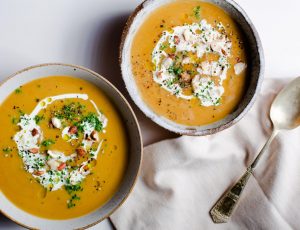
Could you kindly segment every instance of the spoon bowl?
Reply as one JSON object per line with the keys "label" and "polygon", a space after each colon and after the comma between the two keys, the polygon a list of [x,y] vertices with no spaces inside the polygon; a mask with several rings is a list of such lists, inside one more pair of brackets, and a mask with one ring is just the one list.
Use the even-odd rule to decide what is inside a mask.
{"label": "spoon bowl", "polygon": [[300,124],[300,76],[290,83],[277,95],[272,104],[270,112],[270,117],[273,123],[275,129],[279,130],[281,129],[285,129],[287,130],[297,128]]}

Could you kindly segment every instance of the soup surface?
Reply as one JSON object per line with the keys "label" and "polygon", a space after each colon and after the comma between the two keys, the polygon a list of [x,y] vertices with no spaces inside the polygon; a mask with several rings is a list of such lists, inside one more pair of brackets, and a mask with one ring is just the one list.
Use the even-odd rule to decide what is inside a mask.
{"label": "soup surface", "polygon": [[224,11],[217,6],[210,3],[192,0],[178,0],[158,8],[147,17],[135,34],[131,49],[131,59],[132,71],[143,99],[155,112],[177,123],[188,125],[203,125],[217,121],[234,111],[243,96],[246,81],[247,69],[247,58],[242,34],[234,20]]}
{"label": "soup surface", "polygon": [[53,219],[66,219],[80,216],[88,213],[98,208],[107,202],[117,190],[127,166],[127,157],[126,134],[123,122],[116,109],[109,100],[97,87],[86,81],[77,78],[65,76],[52,76],[35,80],[16,89],[0,106],[0,124],[2,132],[0,132],[0,189],[15,205],[28,212],[38,216]]}

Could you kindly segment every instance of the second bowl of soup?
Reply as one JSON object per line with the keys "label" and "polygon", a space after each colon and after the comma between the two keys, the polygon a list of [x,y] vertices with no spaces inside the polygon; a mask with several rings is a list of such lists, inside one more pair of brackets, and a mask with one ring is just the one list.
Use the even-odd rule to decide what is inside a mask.
{"label": "second bowl of soup", "polygon": [[63,64],[45,64],[20,71],[1,85],[0,98],[0,123],[2,130],[0,134],[0,175],[0,209],[2,213],[18,223],[28,228],[41,229],[71,229],[87,227],[102,220],[119,207],[131,191],[138,173],[142,153],[141,138],[136,118],[129,105],[121,94],[107,81],[99,75],[82,67]]}
{"label": "second bowl of soup", "polygon": [[240,7],[231,1],[217,1],[180,0],[168,1],[164,0],[156,1],[148,0],[139,6],[129,19],[123,35],[120,57],[123,77],[127,88],[132,98],[144,113],[160,125],[172,131],[183,134],[202,135],[213,133],[223,129],[238,121],[246,112],[254,101],[254,97],[260,86],[263,69],[263,57],[262,50],[258,36],[248,17]]}

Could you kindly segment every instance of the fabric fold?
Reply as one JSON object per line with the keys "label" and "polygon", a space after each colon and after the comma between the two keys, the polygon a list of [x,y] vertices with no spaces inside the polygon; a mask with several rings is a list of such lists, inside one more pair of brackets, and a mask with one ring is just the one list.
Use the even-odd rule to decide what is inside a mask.
{"label": "fabric fold", "polygon": [[123,205],[110,217],[117,229],[123,230],[132,229],[173,229],[278,229],[298,229],[300,224],[300,195],[300,147],[298,143],[300,139],[300,129],[281,132],[272,144],[268,152],[263,156],[254,173],[254,177],[250,178],[240,201],[229,223],[223,224],[214,224],[209,215],[209,211],[222,194],[243,174],[247,166],[254,158],[271,133],[272,126],[268,116],[271,103],[276,94],[290,79],[282,80],[267,80],[263,84],[262,90],[253,107],[240,122],[230,128],[210,136],[198,137],[184,136],[174,139],[162,141],[145,147],[142,169],[136,185],[132,193]]}

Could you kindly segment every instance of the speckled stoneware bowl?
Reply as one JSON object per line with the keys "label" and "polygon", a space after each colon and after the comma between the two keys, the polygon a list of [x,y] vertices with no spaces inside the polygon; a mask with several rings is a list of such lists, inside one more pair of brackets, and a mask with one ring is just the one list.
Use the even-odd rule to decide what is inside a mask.
{"label": "speckled stoneware bowl", "polygon": [[120,48],[120,61],[123,78],[125,82],[128,91],[133,100],[144,113],[155,122],[161,126],[169,130],[180,134],[191,135],[206,135],[215,133],[227,128],[234,124],[238,121],[246,114],[253,104],[258,93],[263,79],[264,65],[264,59],[262,46],[257,32],[248,16],[238,4],[231,0],[206,0],[206,2],[210,2],[217,5],[227,12],[239,25],[245,35],[248,46],[249,60],[248,69],[250,69],[247,82],[247,88],[244,96],[236,110],[223,119],[209,125],[197,126],[188,126],[179,124],[155,113],[143,100],[139,92],[138,86],[135,82],[131,67],[131,48],[135,34],[149,14],[159,7],[165,4],[176,1],[177,0],[147,0],[138,6],[128,19],[126,26],[123,32],[122,40]]}
{"label": "speckled stoneware bowl", "polygon": [[104,78],[98,74],[90,70],[83,67],[64,64],[42,64],[22,70],[13,75],[3,82],[0,88],[0,104],[4,101],[6,97],[18,87],[36,79],[54,75],[67,76],[71,76],[83,79],[92,83],[97,86],[101,91],[105,93],[118,110],[126,125],[129,149],[128,166],[121,184],[117,192],[105,205],[94,211],[84,216],[72,219],[62,220],[53,220],[37,217],[26,212],[16,206],[6,198],[4,194],[0,191],[0,212],[18,224],[27,228],[56,230],[61,229],[80,229],[89,227],[103,220],[115,211],[125,200],[131,191],[135,183],[139,170],[142,157],[142,141],[139,126],[136,118],[129,104],[119,91],[109,82]]}

